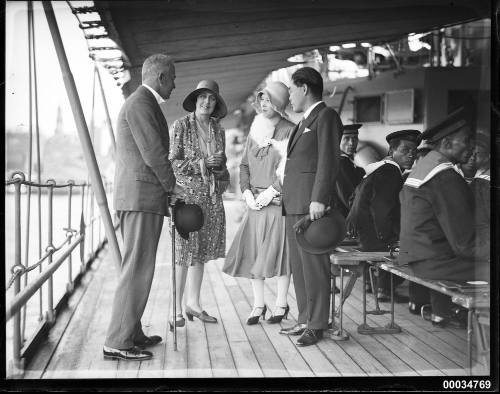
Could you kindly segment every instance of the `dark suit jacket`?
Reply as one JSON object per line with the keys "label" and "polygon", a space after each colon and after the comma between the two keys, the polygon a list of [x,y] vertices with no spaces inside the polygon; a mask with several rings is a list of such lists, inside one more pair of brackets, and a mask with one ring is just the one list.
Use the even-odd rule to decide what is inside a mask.
{"label": "dark suit jacket", "polygon": [[344,217],[347,217],[350,209],[350,200],[353,193],[358,184],[362,181],[365,171],[360,167],[355,166],[351,161],[350,158],[343,154],[340,158],[339,168],[340,168],[336,183],[336,202],[335,206]]}
{"label": "dark suit jacket", "polygon": [[114,185],[114,209],[122,211],[135,211],[148,212],[163,215],[167,215],[167,193],[173,190],[175,183],[175,176],[168,158],[169,152],[169,134],[166,120],[153,94],[145,86],[140,86],[134,93],[127,98],[118,116],[115,159],[116,163]]}
{"label": "dark suit jacket", "polygon": [[300,126],[295,128],[291,135],[289,140],[283,185],[283,214],[304,214],[309,213],[309,206],[312,201],[319,202],[330,206],[334,189],[335,181],[338,172],[340,152],[339,145],[342,128],[342,124],[340,118],[334,109],[327,107],[324,103],[320,103],[312,111],[307,118],[303,120]]}
{"label": "dark suit jacket", "polygon": [[399,169],[392,164],[385,163],[367,176],[362,181],[355,190],[353,203],[346,220],[352,226],[357,229],[363,249],[378,250],[387,250],[387,247],[390,243],[399,239],[400,219],[400,210],[399,193],[403,185],[403,178]]}

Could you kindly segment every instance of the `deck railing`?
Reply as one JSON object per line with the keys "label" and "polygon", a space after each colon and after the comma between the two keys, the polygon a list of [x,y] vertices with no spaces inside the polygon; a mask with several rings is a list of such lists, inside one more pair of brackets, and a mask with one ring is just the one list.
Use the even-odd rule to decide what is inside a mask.
{"label": "deck railing", "polygon": [[[94,210],[94,197],[91,184],[83,182],[78,184],[71,180],[60,185],[51,179],[44,184],[27,181],[23,173],[16,170],[6,182],[6,192],[13,190],[14,204],[13,225],[8,223],[6,217],[6,231],[14,229],[13,244],[13,262],[6,260],[6,269],[10,266],[10,278],[6,286],[6,292],[13,291],[7,299],[5,325],[13,319],[12,342],[12,359],[8,368],[10,377],[22,374],[26,362],[37,343],[56,321],[58,312],[66,305],[69,296],[80,282],[82,277],[89,268],[107,241],[98,208]],[[29,258],[30,244],[30,205],[31,187],[38,191],[38,238],[39,254],[38,259]],[[26,336],[26,314],[28,307],[27,303],[37,292],[39,296],[38,326],[27,340]],[[46,222],[46,246],[42,255],[42,213],[41,198],[42,192],[47,195]],[[22,256],[22,210],[21,197],[26,194],[26,209],[24,213],[26,220],[24,244],[25,251],[24,262]],[[81,196],[80,224],[72,220],[75,212],[75,189]],[[62,242],[54,246],[54,228],[61,224],[62,219],[65,223],[62,229],[64,236]],[[54,283],[54,275],[63,265],[68,269],[67,280],[59,275],[56,283]],[[76,276],[73,252],[80,245],[79,271]],[[54,284],[65,287],[62,297],[54,301]],[[28,282],[28,273],[38,268],[38,274]],[[112,183],[108,182],[104,185],[107,194],[111,192]],[[47,292],[44,303],[43,287],[46,282]],[[58,203],[54,208],[54,192],[58,197]],[[54,224],[54,212],[60,220]],[[66,203],[62,202],[66,194]],[[25,285],[21,289],[22,281]],[[65,214],[67,209],[67,220]]]}

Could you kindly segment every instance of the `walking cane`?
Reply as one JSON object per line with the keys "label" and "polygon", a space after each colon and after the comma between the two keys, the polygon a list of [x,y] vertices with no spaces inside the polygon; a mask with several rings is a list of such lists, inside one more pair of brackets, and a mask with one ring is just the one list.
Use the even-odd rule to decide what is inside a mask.
{"label": "walking cane", "polygon": [[172,265],[171,274],[172,278],[171,282],[173,291],[172,290],[173,314],[173,325],[174,347],[174,351],[177,351],[177,343],[176,320],[176,275],[175,260],[176,262],[175,253],[175,219],[174,221],[175,210],[171,199],[170,201],[171,224],[172,256]]}

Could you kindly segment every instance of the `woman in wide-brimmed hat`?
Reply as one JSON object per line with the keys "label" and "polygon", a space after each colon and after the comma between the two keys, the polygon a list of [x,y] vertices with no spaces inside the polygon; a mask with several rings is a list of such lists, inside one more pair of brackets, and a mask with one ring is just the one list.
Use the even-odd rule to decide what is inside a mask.
{"label": "woman in wide-brimmed hat", "polygon": [[257,96],[258,112],[252,124],[240,166],[240,185],[248,210],[228,252],[223,269],[225,273],[235,277],[245,277],[251,280],[254,298],[252,311],[247,320],[247,325],[257,324],[261,316],[265,318],[267,308],[264,301],[264,278],[277,277],[277,295],[275,308],[269,322],[278,323],[287,316],[289,309],[287,302],[287,295],[291,272],[280,195],[288,138],[295,125],[286,118],[285,109],[289,100],[288,88],[282,82],[270,82]]}
{"label": "woman in wide-brimmed hat", "polygon": [[[217,319],[206,313],[200,305],[200,292],[205,262],[225,257],[225,214],[221,195],[226,189],[229,183],[229,174],[226,167],[225,144],[225,132],[219,122],[227,113],[226,105],[219,93],[219,86],[214,80],[202,80],[184,101],[182,107],[190,113],[175,121],[171,131],[172,144],[169,157],[178,183],[185,187],[185,193],[180,196],[185,202],[199,205],[203,211],[204,223],[199,231],[189,233],[187,239],[176,233],[176,264],[181,267],[176,272],[177,309],[176,326],[181,328],[185,323],[182,313],[182,300],[187,277],[189,278],[186,292],[185,313],[190,321],[195,317],[205,322],[216,323]],[[171,330],[173,325],[173,316],[170,322]]]}

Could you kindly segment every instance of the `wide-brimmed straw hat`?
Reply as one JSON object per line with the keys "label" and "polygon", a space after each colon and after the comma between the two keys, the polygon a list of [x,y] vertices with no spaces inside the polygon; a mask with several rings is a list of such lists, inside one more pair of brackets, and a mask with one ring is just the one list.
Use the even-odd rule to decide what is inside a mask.
{"label": "wide-brimmed straw hat", "polygon": [[200,230],[204,223],[204,217],[203,212],[200,206],[196,204],[187,204],[181,200],[177,200],[174,206],[173,213],[173,218],[176,229],[180,236],[185,239],[189,239],[189,233]]}
{"label": "wide-brimmed straw hat", "polygon": [[285,110],[289,102],[289,96],[288,87],[284,83],[280,82],[268,82],[264,88],[257,93],[257,101],[265,92],[269,97],[272,108],[277,112],[283,117],[287,117]]}
{"label": "wide-brimmed straw hat", "polygon": [[186,111],[190,112],[194,112],[196,108],[196,102],[198,95],[204,91],[207,91],[213,94],[216,98],[216,105],[214,111],[210,116],[217,118],[222,118],[227,115],[227,107],[223,99],[219,93],[219,87],[216,81],[212,80],[201,80],[198,84],[195,90],[188,94],[183,103],[183,107]]}
{"label": "wide-brimmed straw hat", "polygon": [[323,254],[333,251],[345,237],[346,233],[346,226],[344,217],[337,210],[328,210],[324,216],[317,220],[311,221],[309,215],[301,219],[293,226],[296,232],[295,234],[298,245],[307,252],[313,254]]}

